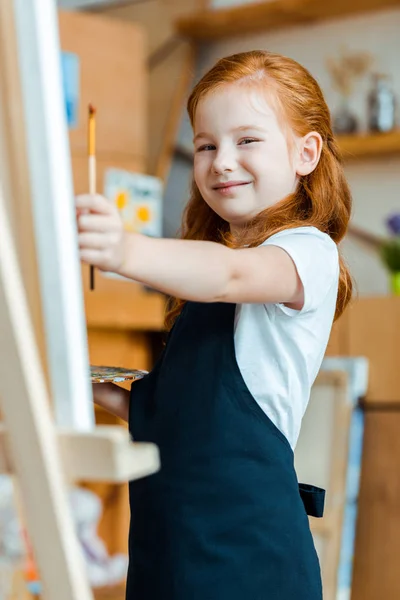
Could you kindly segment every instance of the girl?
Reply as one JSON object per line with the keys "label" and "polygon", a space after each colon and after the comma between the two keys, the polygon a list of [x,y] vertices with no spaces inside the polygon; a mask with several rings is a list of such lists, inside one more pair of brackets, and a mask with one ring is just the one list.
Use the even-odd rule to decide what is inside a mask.
{"label": "girl", "polygon": [[96,402],[127,419],[134,440],[153,441],[159,446],[162,466],[158,474],[130,484],[131,522],[127,600],[322,600],[320,571],[306,512],[320,517],[324,490],[298,485],[292,457],[312,385],[320,367],[334,318],[342,313],[351,296],[351,279],[336,247],[345,234],[350,215],[351,199],[330,125],[330,115],[319,86],[309,73],[293,60],[264,51],[252,51],[221,59],[196,85],[187,104],[194,132],[194,183],[184,219],[182,240],[154,239],[124,232],[116,207],[100,196],[77,197],[80,254],[83,261],[134,279],[176,298],[166,320],[171,329],[165,349],[150,374],[133,384],[130,396],[103,383],[94,393]]}

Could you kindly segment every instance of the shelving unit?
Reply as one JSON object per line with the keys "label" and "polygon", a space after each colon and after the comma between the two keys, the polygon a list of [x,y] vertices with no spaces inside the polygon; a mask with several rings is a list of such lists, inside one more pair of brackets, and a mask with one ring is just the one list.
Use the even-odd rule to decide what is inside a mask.
{"label": "shelving unit", "polygon": [[179,34],[197,41],[219,39],[223,37],[246,34],[253,32],[304,24],[357,14],[375,11],[393,7],[400,6],[400,0],[337,0],[333,2],[324,2],[320,0],[273,0],[266,2],[260,2],[252,4],[224,9],[206,10],[200,11],[188,17],[179,18],[176,22],[176,29]]}
{"label": "shelving unit", "polygon": [[400,128],[389,133],[365,134],[356,135],[338,136],[339,143],[343,153],[345,160],[349,160],[361,158],[384,156],[400,154]]}

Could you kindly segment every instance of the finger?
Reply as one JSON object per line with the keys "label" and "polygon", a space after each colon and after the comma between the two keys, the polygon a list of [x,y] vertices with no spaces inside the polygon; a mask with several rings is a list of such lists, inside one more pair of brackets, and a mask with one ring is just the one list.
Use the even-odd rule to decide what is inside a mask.
{"label": "finger", "polygon": [[78,225],[79,231],[107,232],[114,228],[112,223],[110,221],[110,216],[91,214],[81,215],[78,219]]}
{"label": "finger", "polygon": [[89,264],[95,266],[102,266],[104,262],[104,257],[102,251],[93,249],[82,249],[79,253],[81,261]]}
{"label": "finger", "polygon": [[78,243],[80,249],[88,249],[105,250],[107,246],[107,242],[102,234],[98,233],[80,233],[78,236]]}
{"label": "finger", "polygon": [[104,197],[98,194],[83,194],[75,197],[75,205],[78,210],[89,210],[89,211],[101,214],[112,214],[114,210],[113,204]]}
{"label": "finger", "polygon": [[76,208],[76,216],[78,219],[81,215],[85,214],[89,214],[90,211],[86,210],[88,209],[84,209]]}

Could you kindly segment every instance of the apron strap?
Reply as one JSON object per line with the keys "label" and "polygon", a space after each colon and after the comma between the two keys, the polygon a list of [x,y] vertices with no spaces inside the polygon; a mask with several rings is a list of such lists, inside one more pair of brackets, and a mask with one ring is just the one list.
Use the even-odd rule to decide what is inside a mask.
{"label": "apron strap", "polygon": [[300,495],[304,505],[307,515],[320,518],[323,517],[325,497],[325,490],[321,488],[308,484],[299,483],[299,489]]}

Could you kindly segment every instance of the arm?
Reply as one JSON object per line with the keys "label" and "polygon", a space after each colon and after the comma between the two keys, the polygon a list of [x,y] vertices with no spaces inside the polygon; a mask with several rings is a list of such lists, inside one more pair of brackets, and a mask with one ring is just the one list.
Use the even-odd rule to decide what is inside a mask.
{"label": "arm", "polygon": [[170,295],[188,300],[207,302],[255,303],[282,302],[294,304],[302,303],[303,298],[302,284],[293,261],[284,250],[276,246],[266,246],[255,248],[234,250],[217,243],[200,241],[165,239],[155,239],[140,235],[125,234],[125,260],[117,272]]}
{"label": "arm", "polygon": [[112,383],[97,383],[92,384],[93,398],[94,402],[109,412],[125,421],[128,421],[129,413],[129,408],[130,392]]}
{"label": "arm", "polygon": [[80,255],[82,260],[101,269],[115,272],[140,282],[172,296],[184,299],[203,302],[258,303],[281,302],[301,306],[303,299],[302,284],[293,261],[283,249],[273,246],[234,250],[213,242],[167,239],[156,239],[137,234],[125,233],[117,208],[104,197],[85,195],[76,197],[78,219]]}

